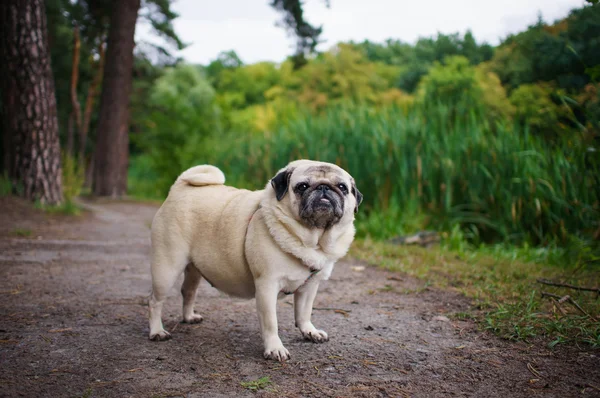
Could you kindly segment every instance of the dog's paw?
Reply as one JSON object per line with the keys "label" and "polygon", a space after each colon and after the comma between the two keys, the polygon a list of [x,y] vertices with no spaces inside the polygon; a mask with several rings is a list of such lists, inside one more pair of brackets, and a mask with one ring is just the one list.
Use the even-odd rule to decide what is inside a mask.
{"label": "dog's paw", "polygon": [[183,323],[194,324],[200,323],[203,321],[203,317],[201,315],[197,314],[192,314],[192,315],[188,317],[184,317],[183,322]]}
{"label": "dog's paw", "polygon": [[321,343],[325,342],[329,340],[327,333],[325,331],[316,329],[315,329],[310,330],[305,332],[302,332],[303,336],[306,340],[309,340],[315,343]]}
{"label": "dog's paw", "polygon": [[163,330],[157,333],[149,335],[149,339],[152,341],[163,341],[170,340],[172,337],[172,335],[168,332],[165,330]]}
{"label": "dog's paw", "polygon": [[276,360],[282,362],[290,359],[291,357],[288,350],[282,345],[278,346],[280,347],[272,348],[268,348],[265,350],[263,355],[265,359],[269,359]]}

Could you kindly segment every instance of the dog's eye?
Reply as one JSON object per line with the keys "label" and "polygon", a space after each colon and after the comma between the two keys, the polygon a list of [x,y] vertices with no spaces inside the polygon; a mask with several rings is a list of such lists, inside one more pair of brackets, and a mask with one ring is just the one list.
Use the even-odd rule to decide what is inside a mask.
{"label": "dog's eye", "polygon": [[348,192],[348,189],[346,185],[342,183],[340,184],[338,184],[338,188],[343,192],[345,193]]}
{"label": "dog's eye", "polygon": [[297,191],[302,192],[307,191],[305,190],[309,188],[309,185],[305,183],[301,183],[297,185],[296,188]]}

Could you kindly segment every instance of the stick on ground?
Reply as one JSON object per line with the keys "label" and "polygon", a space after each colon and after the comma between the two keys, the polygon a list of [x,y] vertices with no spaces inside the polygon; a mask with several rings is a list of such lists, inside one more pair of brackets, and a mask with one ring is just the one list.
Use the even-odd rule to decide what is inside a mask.
{"label": "stick on ground", "polygon": [[541,292],[542,297],[548,297],[552,298],[557,299],[559,304],[560,303],[568,302],[570,303],[578,309],[581,313],[590,318],[593,320],[597,320],[594,317],[589,314],[574,300],[569,296],[567,295],[561,297],[561,296],[554,294],[546,292]]}
{"label": "stick on ground", "polygon": [[569,284],[555,282],[545,279],[537,279],[537,282],[542,284],[561,287],[564,287],[576,290],[585,291],[591,291],[600,294],[600,288],[581,287]]}

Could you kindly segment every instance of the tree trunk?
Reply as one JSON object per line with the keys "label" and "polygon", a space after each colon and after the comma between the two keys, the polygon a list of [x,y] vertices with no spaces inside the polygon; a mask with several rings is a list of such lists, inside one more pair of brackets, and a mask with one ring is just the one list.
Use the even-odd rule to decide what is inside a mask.
{"label": "tree trunk", "polygon": [[113,1],[106,56],[100,105],[94,171],[94,194],[100,196],[120,197],[126,193],[127,183],[129,105],[132,82],[133,56],[135,27],[141,0],[120,0]]}
{"label": "tree trunk", "polygon": [[69,156],[74,156],[74,144],[75,130],[78,136],[81,135],[82,124],[81,113],[81,109],[77,93],[77,89],[79,77],[80,51],[81,45],[79,27],[75,26],[73,30],[73,54],[70,87],[70,94],[72,110],[69,119],[67,143],[67,152]]}
{"label": "tree trunk", "polygon": [[18,194],[32,200],[38,200],[44,204],[59,204],[62,200],[62,189],[57,111],[54,84],[50,61],[44,0],[1,0],[0,5],[0,79],[4,120],[3,124],[5,137],[5,158],[8,174]]}
{"label": "tree trunk", "polygon": [[96,65],[96,72],[88,90],[84,110],[83,121],[82,128],[80,132],[79,143],[79,158],[81,166],[85,164],[85,151],[87,142],[87,138],[90,127],[93,108],[97,90],[101,81],[103,73],[105,56],[105,45],[103,41],[101,41],[98,49],[99,59]]}

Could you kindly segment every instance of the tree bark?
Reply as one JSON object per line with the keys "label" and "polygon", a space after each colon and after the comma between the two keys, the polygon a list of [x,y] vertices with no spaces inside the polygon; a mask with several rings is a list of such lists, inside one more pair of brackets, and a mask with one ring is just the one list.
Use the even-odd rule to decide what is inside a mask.
{"label": "tree bark", "polygon": [[94,194],[100,196],[120,197],[126,193],[127,184],[128,148],[129,103],[132,85],[133,54],[135,27],[141,0],[120,0],[113,1],[106,56],[100,105],[94,171]]}
{"label": "tree bark", "polygon": [[67,152],[70,156],[74,156],[74,144],[75,130],[79,137],[82,129],[81,108],[77,93],[77,89],[79,77],[80,51],[81,46],[80,35],[78,26],[74,26],[73,33],[73,54],[70,87],[70,96],[72,109],[69,117],[69,121],[67,143]]}
{"label": "tree bark", "polygon": [[5,138],[5,158],[8,174],[18,194],[32,200],[38,200],[44,204],[59,204],[62,200],[62,187],[57,110],[53,76],[51,68],[44,0],[1,0],[0,5],[0,78],[3,112],[3,123]]}

